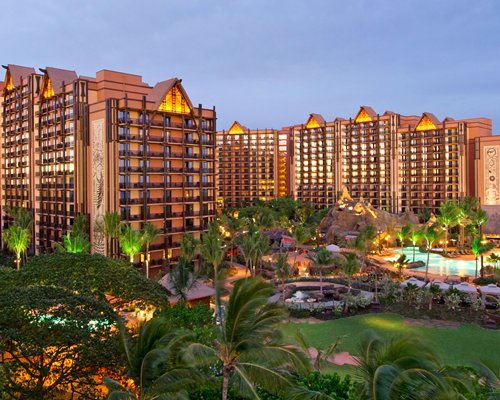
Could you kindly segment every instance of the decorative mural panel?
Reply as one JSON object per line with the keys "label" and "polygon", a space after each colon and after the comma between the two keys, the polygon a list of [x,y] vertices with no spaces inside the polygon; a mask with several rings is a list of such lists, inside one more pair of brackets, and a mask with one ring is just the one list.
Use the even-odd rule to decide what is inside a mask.
{"label": "decorative mural panel", "polygon": [[500,146],[484,146],[484,203],[487,205],[496,205],[500,204],[500,165],[499,160],[500,150]]}
{"label": "decorative mural panel", "polygon": [[104,119],[100,119],[92,122],[91,132],[92,142],[92,207],[91,222],[93,229],[93,249],[94,253],[105,254],[106,247],[103,233],[96,230],[96,226],[102,224],[105,212],[104,205],[105,196],[104,189],[105,185],[104,178]]}

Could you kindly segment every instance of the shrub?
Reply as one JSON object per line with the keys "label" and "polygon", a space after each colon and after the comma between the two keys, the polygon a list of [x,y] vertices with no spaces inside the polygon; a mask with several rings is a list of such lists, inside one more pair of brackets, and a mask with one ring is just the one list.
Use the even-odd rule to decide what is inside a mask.
{"label": "shrub", "polygon": [[498,280],[495,278],[479,277],[473,280],[473,282],[477,285],[484,286],[490,284],[494,284],[498,283]]}

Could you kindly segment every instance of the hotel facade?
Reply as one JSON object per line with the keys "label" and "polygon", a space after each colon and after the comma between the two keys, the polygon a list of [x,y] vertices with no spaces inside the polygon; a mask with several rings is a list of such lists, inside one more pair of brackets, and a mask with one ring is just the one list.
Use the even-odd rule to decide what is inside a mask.
{"label": "hotel facade", "polygon": [[[288,137],[286,161],[287,181],[287,195],[305,202],[310,202],[319,208],[332,206],[337,200],[342,188],[346,187],[354,198],[363,198],[377,208],[395,213],[410,211],[417,213],[426,207],[435,213],[441,203],[447,200],[458,200],[468,195],[479,197],[483,203],[486,198],[484,186],[485,174],[481,163],[487,153],[483,148],[486,143],[499,143],[500,137],[492,136],[491,120],[484,118],[457,120],[448,117],[440,121],[431,113],[426,112],[421,115],[407,116],[388,111],[378,115],[370,106],[362,106],[353,118],[336,118],[328,123],[320,114],[310,114],[305,123],[284,128],[279,131]],[[235,165],[227,162],[223,155],[231,151],[220,149],[220,176],[227,176],[226,165],[231,165],[234,173]],[[224,199],[225,193],[235,193],[226,183],[220,194]],[[230,142],[218,142],[222,146],[230,146]]]}
{"label": "hotel facade", "polygon": [[151,247],[151,267],[159,266],[167,259],[174,261],[179,254],[181,236],[190,231],[198,238],[215,215],[215,157],[216,117],[215,110],[192,105],[180,79],[174,78],[158,83],[153,87],[143,82],[141,76],[104,70],[91,77],[78,76],[74,71],[48,67],[37,72],[32,68],[8,65],[3,89],[2,136],[2,229],[10,224],[5,207],[22,206],[31,211],[34,217],[33,252],[50,252],[70,228],[76,214],[89,216],[92,251],[116,256],[121,252],[116,240],[109,245],[97,228],[106,212],[119,212],[122,222],[139,229],[147,222],[152,222],[163,234]]}
{"label": "hotel facade", "polygon": [[251,130],[235,121],[228,131],[218,132],[218,186],[219,199],[223,199],[224,205],[233,207],[242,206],[257,198],[263,201],[268,201],[274,198],[287,196],[287,156],[287,135],[273,129]]}

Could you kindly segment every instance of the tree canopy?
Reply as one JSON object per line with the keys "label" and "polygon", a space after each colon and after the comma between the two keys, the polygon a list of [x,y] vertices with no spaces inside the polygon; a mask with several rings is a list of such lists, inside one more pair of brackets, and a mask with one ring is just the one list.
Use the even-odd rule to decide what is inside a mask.
{"label": "tree canopy", "polygon": [[118,304],[136,303],[144,305],[162,306],[166,303],[169,292],[157,282],[149,280],[142,275],[128,263],[124,260],[111,259],[98,254],[72,253],[55,253],[36,256],[29,261],[19,275],[20,283],[25,286],[38,285],[58,286],[79,293],[90,293],[101,300],[105,300],[107,295],[116,298]]}
{"label": "tree canopy", "polygon": [[99,390],[96,380],[97,371],[105,369],[119,372],[121,364],[117,333],[113,326],[117,316],[110,306],[87,294],[76,294],[65,289],[47,286],[15,287],[0,293],[0,351],[3,355],[2,370],[5,377],[5,390],[12,399],[52,399],[61,393],[78,393],[83,398],[98,398]]}

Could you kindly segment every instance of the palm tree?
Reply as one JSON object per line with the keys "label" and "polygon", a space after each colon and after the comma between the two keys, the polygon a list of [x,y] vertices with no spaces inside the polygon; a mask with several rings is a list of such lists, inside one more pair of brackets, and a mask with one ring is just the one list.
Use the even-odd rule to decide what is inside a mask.
{"label": "palm tree", "polygon": [[356,399],[363,400],[388,400],[411,399],[420,400],[427,399],[465,399],[457,391],[456,386],[463,387],[460,383],[447,374],[440,364],[434,350],[429,347],[418,338],[412,335],[382,339],[372,332],[369,332],[362,341],[359,353],[358,366],[355,372],[360,381],[354,388]]}
{"label": "palm tree", "polygon": [[321,247],[322,248],[315,248],[312,252],[308,254],[308,259],[312,261],[316,267],[318,267],[320,275],[320,293],[323,294],[323,268],[330,266],[335,262],[335,258],[331,252],[325,248]]}
{"label": "palm tree", "polygon": [[448,236],[449,228],[454,226],[458,224],[460,217],[460,211],[455,202],[449,201],[442,203],[439,209],[439,215],[437,220],[439,224],[445,229],[444,252],[443,252],[446,256],[447,250]]}
{"label": "palm tree", "polygon": [[248,270],[252,276],[252,262],[254,258],[254,253],[256,252],[257,242],[257,236],[254,234],[257,232],[249,232],[241,238],[238,248],[243,257],[245,261],[245,276]]}
{"label": "palm tree", "polygon": [[146,277],[149,278],[149,263],[150,259],[149,246],[153,243],[159,238],[162,233],[162,231],[156,227],[153,223],[149,222],[144,224],[142,231],[142,241],[145,246],[146,255],[145,259],[146,271]]}
{"label": "palm tree", "polygon": [[143,240],[141,232],[133,229],[130,225],[126,225],[122,230],[119,236],[119,240],[120,246],[124,254],[128,256],[131,264],[135,263],[134,262],[134,256],[139,253],[142,249],[143,245]]}
{"label": "palm tree", "polygon": [[471,223],[477,227],[479,235],[482,236],[482,226],[486,224],[488,221],[488,216],[487,212],[480,208],[477,209],[470,214],[471,219]]}
{"label": "palm tree", "polygon": [[[13,224],[22,228],[28,230],[31,238],[32,233],[33,223],[33,216],[32,212],[27,210],[23,207],[19,207],[15,206],[14,207],[6,206],[5,209],[5,213],[10,216],[13,220]],[[30,244],[24,249],[22,253],[23,257],[22,258],[25,263],[27,261],[26,252]]]}
{"label": "palm tree", "polygon": [[[297,244],[302,245],[306,244],[311,238],[311,232],[301,224],[296,224],[293,229],[292,232],[294,238],[296,242],[295,248]],[[296,267],[297,251],[297,247],[295,250],[294,259],[294,265],[292,266]]]}
{"label": "palm tree", "polygon": [[184,257],[180,257],[177,265],[169,272],[168,277],[170,285],[171,291],[183,301],[186,302],[188,301],[188,295],[189,291],[196,287],[201,276],[195,268],[193,268],[192,262],[188,262]]}
{"label": "palm tree", "polygon": [[88,253],[90,250],[90,242],[88,232],[88,221],[86,215],[82,214],[79,214],[75,216],[72,224],[71,231],[66,234],[63,238],[63,244],[62,248],[66,251],[72,253]]}
{"label": "palm tree", "polygon": [[431,284],[429,287],[429,310],[432,310],[433,299],[438,297],[442,294],[442,290],[441,289],[438,285],[434,284]]}
{"label": "palm tree", "polygon": [[344,273],[347,275],[348,279],[348,289],[350,293],[351,291],[351,286],[352,276],[360,271],[360,264],[357,255],[354,253],[347,253],[343,262],[341,262],[341,267]]}
{"label": "palm tree", "polygon": [[21,254],[25,252],[28,247],[30,242],[31,236],[29,229],[20,226],[14,225],[10,225],[4,232],[3,239],[7,246],[9,250],[15,253],[16,257],[15,261],[16,265],[16,268],[19,272],[21,261]]}
{"label": "palm tree", "polygon": [[434,243],[438,240],[439,236],[439,234],[435,227],[431,226],[430,227],[426,227],[426,229],[424,230],[422,235],[426,242],[427,258],[426,268],[425,275],[425,281],[428,282],[428,270],[430,258],[430,252],[432,248]]}
{"label": "palm tree", "polygon": [[103,217],[102,221],[99,222],[96,229],[104,235],[107,240],[107,255],[112,257],[116,256],[113,253],[113,239],[119,239],[121,232],[121,220],[120,215],[116,212],[106,212]]}
{"label": "palm tree", "polygon": [[182,238],[180,245],[181,253],[181,257],[186,260],[190,265],[196,256],[199,246],[199,240],[195,239],[192,233],[185,233]]}
{"label": "palm tree", "polygon": [[64,250],[70,253],[88,253],[90,249],[90,242],[86,236],[79,232],[68,232],[63,238],[63,244]]}
{"label": "palm tree", "polygon": [[270,250],[269,239],[263,234],[259,230],[255,234],[255,245],[254,250],[252,253],[252,261],[253,271],[252,275],[255,276],[257,271],[257,266],[260,270],[261,264],[262,256],[266,254]]}
{"label": "palm tree", "polygon": [[418,242],[422,239],[423,233],[423,231],[422,230],[413,228],[409,234],[408,235],[408,239],[412,242],[413,252],[413,262],[415,262],[415,248]]}
{"label": "palm tree", "polygon": [[222,240],[218,228],[215,224],[211,224],[209,231],[203,235],[202,239],[201,254],[204,259],[213,269],[213,284],[215,291],[215,296],[214,296],[216,312],[216,319],[218,323],[221,317],[220,296],[220,281],[221,277],[219,269],[224,259],[224,252],[222,248]]}
{"label": "palm tree", "polygon": [[406,256],[405,254],[402,254],[398,257],[399,258],[391,263],[398,269],[399,280],[400,279],[401,281],[402,277],[402,270],[406,268],[410,261],[409,260]]}
{"label": "palm tree", "polygon": [[472,223],[471,218],[471,214],[477,210],[480,206],[479,201],[476,197],[469,196],[465,196],[459,203],[458,207],[460,211],[459,216],[459,226],[460,230],[459,235],[459,245],[461,249],[464,249],[465,243],[465,227]]}
{"label": "palm tree", "polygon": [[494,253],[492,253],[487,257],[486,261],[494,264],[495,269],[496,268],[498,267],[498,263],[500,260],[500,256]]}
{"label": "palm tree", "polygon": [[295,340],[304,353],[309,354],[310,349],[314,349],[316,353],[316,356],[313,363],[314,369],[319,372],[321,372],[321,367],[326,364],[331,366],[331,362],[327,359],[334,354],[338,347],[343,337],[339,337],[334,343],[330,344],[327,348],[323,349],[315,348],[309,343],[300,330],[297,330],[295,337]]}
{"label": "palm tree", "polygon": [[497,360],[495,363],[493,362],[484,363],[486,362],[477,363],[476,366],[480,374],[481,378],[484,382],[480,384],[487,386],[486,387],[488,391],[488,396],[485,400],[496,400],[500,399],[500,366]]}
{"label": "palm tree", "polygon": [[212,347],[198,343],[188,345],[184,354],[184,362],[188,365],[198,366],[211,365],[216,361],[220,362],[223,376],[222,391],[222,400],[227,400],[230,382],[234,383],[234,388],[253,398],[260,398],[255,390],[257,386],[273,392],[280,389],[288,389],[293,387],[286,373],[297,371],[304,373],[308,370],[309,364],[306,356],[295,347],[283,344],[281,332],[279,328],[287,318],[287,310],[280,305],[269,303],[268,298],[273,292],[272,286],[259,278],[250,278],[245,280],[239,280],[234,285],[221,326],[217,331],[217,338]]}
{"label": "palm tree", "polygon": [[[475,262],[476,266],[475,271],[475,278],[477,278],[478,272],[478,262],[479,256],[483,257],[482,256],[493,248],[494,248],[494,244],[489,242],[485,243],[484,244],[480,237],[476,237],[472,242],[471,245],[471,249],[475,256]],[[481,277],[483,277],[484,273],[484,268],[481,268]]]}
{"label": "palm tree", "polygon": [[396,236],[399,241],[402,248],[404,247],[404,243],[407,238],[412,230],[412,226],[411,224],[407,224],[400,229],[395,231]]}
{"label": "palm tree", "polygon": [[229,240],[229,248],[231,252],[230,255],[230,264],[232,267],[233,261],[233,249],[235,245],[235,242],[238,237],[241,232],[242,234],[243,224],[239,219],[231,217],[226,215],[222,215],[221,219],[221,223],[227,233]]}
{"label": "palm tree", "polygon": [[282,300],[285,301],[285,281],[289,279],[293,276],[294,269],[288,262],[288,253],[279,253],[275,260],[275,271],[277,278],[281,280],[282,288]]}
{"label": "palm tree", "polygon": [[375,226],[371,224],[365,226],[361,229],[356,237],[352,242],[351,245],[358,253],[361,259],[361,268],[366,268],[367,264],[368,253],[371,248],[373,241],[377,235],[377,231]]}
{"label": "palm tree", "polygon": [[183,399],[188,398],[187,390],[196,388],[204,379],[198,370],[187,365],[182,360],[182,352],[186,345],[194,339],[188,333],[177,331],[172,331],[171,326],[164,318],[156,317],[142,324],[136,339],[132,344],[129,336],[123,324],[119,324],[121,341],[128,365],[128,374],[134,382],[135,391],[128,390],[117,382],[106,377],[104,381],[109,391],[108,400],[124,399],[131,400],[148,400],[168,398]]}

